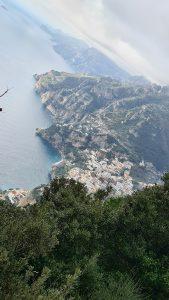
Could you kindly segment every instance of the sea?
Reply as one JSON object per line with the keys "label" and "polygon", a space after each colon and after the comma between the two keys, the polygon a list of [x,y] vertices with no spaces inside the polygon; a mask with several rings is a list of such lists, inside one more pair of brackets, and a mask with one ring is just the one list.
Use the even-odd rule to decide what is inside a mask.
{"label": "sea", "polygon": [[44,108],[39,98],[34,91],[34,82],[33,75],[47,72],[53,69],[60,71],[71,71],[71,69],[60,55],[54,52],[50,36],[42,30],[40,24],[30,17],[23,11],[18,8],[9,5],[5,6],[0,4],[0,94],[8,87],[10,91],[2,98],[0,98],[0,106],[3,110],[0,114],[0,189],[19,188],[30,189],[48,182],[51,165],[61,159],[59,154],[42,141],[35,133],[36,128],[44,128],[49,127],[52,121],[46,110]]}

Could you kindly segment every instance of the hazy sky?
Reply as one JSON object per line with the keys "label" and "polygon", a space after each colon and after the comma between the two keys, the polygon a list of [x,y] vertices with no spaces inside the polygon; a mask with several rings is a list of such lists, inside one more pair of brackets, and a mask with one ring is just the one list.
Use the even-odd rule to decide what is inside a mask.
{"label": "hazy sky", "polygon": [[34,12],[46,18],[48,22],[55,26],[59,26],[66,28],[87,40],[105,53],[119,64],[131,72],[145,75],[157,81],[164,82],[169,82],[169,4],[169,0],[82,0],[17,0],[34,10]]}

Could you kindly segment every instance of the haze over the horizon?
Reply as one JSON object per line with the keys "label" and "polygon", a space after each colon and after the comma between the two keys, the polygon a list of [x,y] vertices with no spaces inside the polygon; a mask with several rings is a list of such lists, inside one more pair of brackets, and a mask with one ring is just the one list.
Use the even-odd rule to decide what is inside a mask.
{"label": "haze over the horizon", "polygon": [[169,45],[168,33],[169,29],[169,2],[165,0],[161,2],[156,0],[102,0],[42,0],[16,0],[30,9],[38,16],[43,18],[52,26],[63,28],[81,37],[102,51],[131,73],[144,75],[153,80],[164,83],[169,83],[169,61],[168,59]]}

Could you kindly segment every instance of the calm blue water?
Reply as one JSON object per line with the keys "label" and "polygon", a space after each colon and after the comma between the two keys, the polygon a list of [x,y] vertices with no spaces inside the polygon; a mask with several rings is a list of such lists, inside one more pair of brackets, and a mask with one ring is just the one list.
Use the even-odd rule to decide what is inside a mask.
{"label": "calm blue water", "polygon": [[48,174],[52,163],[60,159],[58,155],[42,142],[40,138],[35,135],[35,128],[40,127],[45,128],[51,124],[50,118],[42,106],[40,100],[35,94],[33,88],[34,83],[32,75],[35,73],[42,73],[52,69],[71,71],[62,58],[53,51],[50,39],[41,29],[21,14],[11,9],[6,11],[0,7],[0,90],[3,91],[7,85],[14,88],[1,100],[0,104],[3,108],[3,112],[0,115],[0,188],[3,189],[14,187],[31,188],[48,181]]}

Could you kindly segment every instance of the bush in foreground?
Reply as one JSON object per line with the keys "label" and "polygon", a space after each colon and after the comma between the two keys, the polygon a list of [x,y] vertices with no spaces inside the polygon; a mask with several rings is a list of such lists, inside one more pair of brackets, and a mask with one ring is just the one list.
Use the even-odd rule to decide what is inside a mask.
{"label": "bush in foreground", "polygon": [[112,300],[169,299],[169,293],[169,185],[169,176],[165,175],[163,186],[155,186],[135,193],[131,196],[121,197],[107,200],[106,202],[99,198],[88,195],[84,186],[72,180],[57,179],[50,183],[50,187],[45,189],[42,199],[34,206],[21,209],[5,203],[0,203],[0,299],[83,299]]}

